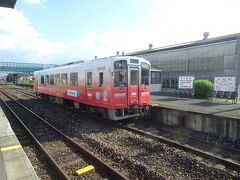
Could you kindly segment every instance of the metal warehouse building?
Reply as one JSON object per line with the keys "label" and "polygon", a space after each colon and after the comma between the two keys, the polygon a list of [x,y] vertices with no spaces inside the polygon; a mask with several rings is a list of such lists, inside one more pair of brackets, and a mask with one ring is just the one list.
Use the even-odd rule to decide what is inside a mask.
{"label": "metal warehouse building", "polygon": [[[148,45],[150,49],[131,53],[126,54],[129,55],[142,57],[150,61],[153,66],[159,68],[161,71],[161,77],[153,71],[152,74],[152,79],[155,79],[151,84],[152,85],[160,82],[161,91],[172,91],[177,88],[178,84],[178,77],[186,75],[191,76],[195,76],[196,79],[208,79],[213,81],[215,76],[236,76],[237,80],[237,84],[240,84],[240,33],[236,34],[228,35],[215,38],[207,39],[208,33],[204,33],[204,37],[203,40],[195,41],[187,43],[164,47],[151,49],[152,45]],[[160,79],[156,80],[156,75]]]}

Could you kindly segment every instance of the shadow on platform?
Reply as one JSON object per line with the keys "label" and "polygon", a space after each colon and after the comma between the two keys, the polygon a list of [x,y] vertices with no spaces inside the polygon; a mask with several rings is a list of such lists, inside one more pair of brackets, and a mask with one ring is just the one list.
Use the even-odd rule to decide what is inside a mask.
{"label": "shadow on platform", "polygon": [[203,102],[199,102],[191,103],[188,105],[193,105],[205,107],[210,107],[222,105],[227,105],[227,106],[232,104],[220,103],[218,103],[205,101]]}
{"label": "shadow on platform", "polygon": [[172,101],[188,101],[192,99],[182,98],[177,98],[171,97],[173,98],[170,97],[168,98],[160,98],[155,100],[159,101],[163,101],[167,102]]}

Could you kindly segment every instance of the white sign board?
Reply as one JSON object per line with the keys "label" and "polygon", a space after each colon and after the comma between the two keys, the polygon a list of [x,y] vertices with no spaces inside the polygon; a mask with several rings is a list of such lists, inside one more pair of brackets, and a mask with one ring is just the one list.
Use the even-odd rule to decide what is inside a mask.
{"label": "white sign board", "polygon": [[80,97],[80,92],[75,90],[67,90],[67,95],[69,96],[76,97]]}
{"label": "white sign board", "polygon": [[214,90],[217,91],[222,91],[233,92],[235,91],[236,81],[236,77],[215,77],[214,82]]}
{"label": "white sign board", "polygon": [[238,98],[240,101],[240,83],[238,86]]}
{"label": "white sign board", "polygon": [[179,76],[178,87],[180,89],[193,89],[193,84],[195,77],[191,76]]}

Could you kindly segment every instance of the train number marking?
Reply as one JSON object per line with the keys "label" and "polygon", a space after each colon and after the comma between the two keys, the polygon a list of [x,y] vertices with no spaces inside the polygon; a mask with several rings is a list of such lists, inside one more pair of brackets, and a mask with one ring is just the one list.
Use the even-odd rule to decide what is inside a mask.
{"label": "train number marking", "polygon": [[75,90],[67,90],[67,95],[69,96],[76,97],[80,97],[80,92]]}

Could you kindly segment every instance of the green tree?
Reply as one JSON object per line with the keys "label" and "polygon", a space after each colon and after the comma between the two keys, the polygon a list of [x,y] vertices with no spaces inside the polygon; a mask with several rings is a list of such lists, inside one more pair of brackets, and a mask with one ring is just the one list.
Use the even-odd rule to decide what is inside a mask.
{"label": "green tree", "polygon": [[213,88],[213,83],[211,81],[202,79],[198,79],[200,80],[195,80],[194,85],[195,83],[195,96],[198,98],[207,98],[210,92]]}

